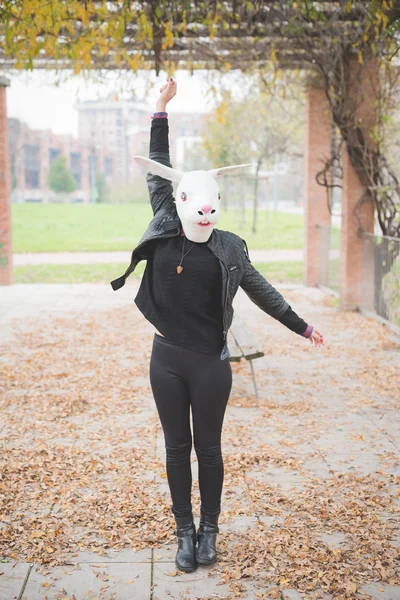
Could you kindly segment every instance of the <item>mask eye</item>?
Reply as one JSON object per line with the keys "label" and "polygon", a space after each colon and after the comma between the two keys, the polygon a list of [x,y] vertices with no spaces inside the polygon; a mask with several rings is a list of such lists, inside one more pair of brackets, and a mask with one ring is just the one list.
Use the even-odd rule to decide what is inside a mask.
{"label": "mask eye", "polygon": [[218,195],[218,200],[221,200],[221,196],[219,192]]}
{"label": "mask eye", "polygon": [[181,196],[182,201],[186,201],[187,199],[187,195],[184,191],[183,193],[182,191]]}

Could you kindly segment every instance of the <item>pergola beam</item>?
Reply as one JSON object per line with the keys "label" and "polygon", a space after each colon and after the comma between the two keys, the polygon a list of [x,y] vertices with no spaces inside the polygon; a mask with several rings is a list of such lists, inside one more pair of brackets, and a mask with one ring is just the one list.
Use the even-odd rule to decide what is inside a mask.
{"label": "pergola beam", "polygon": [[[341,0],[323,0],[317,4],[312,2],[312,10],[300,2],[295,6],[275,0],[254,3],[251,9],[247,4],[232,0],[218,5],[218,21],[209,22],[215,14],[216,4],[210,1],[200,3],[182,2],[160,6],[153,2],[138,2],[129,9],[126,3],[119,0],[112,0],[107,3],[108,13],[104,12],[104,3],[97,0],[87,15],[89,25],[75,16],[69,27],[62,26],[58,33],[58,44],[50,56],[44,49],[47,36],[52,34],[45,27],[36,36],[40,55],[28,57],[33,68],[71,68],[78,63],[73,52],[69,53],[77,38],[86,36],[92,25],[101,29],[107,25],[107,14],[111,18],[117,14],[124,20],[123,38],[117,42],[112,35],[108,36],[106,26],[103,40],[108,46],[108,57],[104,57],[104,50],[94,45],[90,50],[90,59],[78,66],[84,69],[110,69],[113,58],[120,54],[113,67],[131,69],[130,61],[120,55],[122,49],[130,59],[140,54],[142,58],[139,64],[161,69],[163,61],[174,61],[179,68],[184,67],[183,62],[188,60],[190,69],[205,65],[209,61],[222,65],[231,62],[231,68],[249,68],[245,61],[256,61],[256,65],[266,65],[273,57],[278,59],[279,66],[289,69],[293,60],[293,68],[312,66],[319,51],[331,45],[333,50],[337,40],[353,39],[360,25],[366,18],[369,3],[361,2],[346,4]],[[0,35],[0,65],[5,69],[14,68],[18,63],[18,56],[10,57],[1,51],[1,47],[6,47],[4,36]],[[149,22],[152,29],[152,37],[142,38],[142,26],[139,22],[140,15]],[[162,42],[165,36],[165,27],[173,37],[173,46],[162,49]]]}
{"label": "pergola beam", "polygon": [[[265,65],[275,60],[281,68],[294,69],[312,67],[321,52],[319,45],[307,40],[284,38],[277,38],[270,36],[263,39],[243,38],[239,40],[215,38],[211,40],[205,38],[201,41],[194,38],[176,38],[173,46],[162,52],[162,62],[175,63],[178,68],[191,68],[197,68],[192,65],[202,65],[198,68],[212,67],[211,62],[222,65],[229,63],[231,68],[248,68],[250,62],[254,65]],[[91,52],[91,59],[90,63],[74,60],[64,57],[57,59],[53,57],[48,57],[44,51],[32,61],[35,69],[69,69],[78,64],[83,69],[131,69],[130,63],[122,58],[117,67],[116,60],[118,49],[110,49],[107,55],[101,54],[101,49],[94,47]],[[154,50],[129,40],[125,45],[126,54],[131,58],[140,57],[142,63],[150,67],[154,66],[155,56]],[[0,48],[0,66],[4,69],[10,69],[16,67],[18,58],[10,58]],[[335,44],[332,40],[320,38],[325,50],[331,44],[334,51]],[[68,40],[63,43],[68,44]]]}

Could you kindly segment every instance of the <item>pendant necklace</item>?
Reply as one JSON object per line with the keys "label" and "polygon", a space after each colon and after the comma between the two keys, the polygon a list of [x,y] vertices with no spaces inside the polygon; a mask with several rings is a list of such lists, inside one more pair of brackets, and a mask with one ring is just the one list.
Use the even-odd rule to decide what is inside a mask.
{"label": "pendant necklace", "polygon": [[195,244],[194,242],[192,245],[186,253],[184,255],[185,242],[186,236],[184,236],[182,252],[182,255],[180,263],[176,268],[178,274],[181,274],[183,270],[182,264],[184,257],[188,254]]}

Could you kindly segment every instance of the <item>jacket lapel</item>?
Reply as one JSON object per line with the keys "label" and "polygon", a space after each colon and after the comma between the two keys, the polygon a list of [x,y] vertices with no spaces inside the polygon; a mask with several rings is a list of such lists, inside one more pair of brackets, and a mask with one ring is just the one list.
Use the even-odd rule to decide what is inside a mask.
{"label": "jacket lapel", "polygon": [[227,290],[227,281],[228,283],[227,274],[227,268],[225,264],[223,251],[220,239],[220,231],[214,228],[211,236],[209,241],[207,245],[212,251],[216,255],[220,262],[222,274],[222,299],[223,307],[224,309]]}

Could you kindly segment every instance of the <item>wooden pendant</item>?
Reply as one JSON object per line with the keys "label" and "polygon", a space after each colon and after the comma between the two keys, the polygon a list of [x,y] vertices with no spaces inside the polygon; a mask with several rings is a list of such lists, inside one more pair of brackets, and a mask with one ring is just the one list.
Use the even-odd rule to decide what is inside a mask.
{"label": "wooden pendant", "polygon": [[176,267],[177,271],[178,274],[182,273],[183,269],[184,268],[180,265],[179,265]]}

